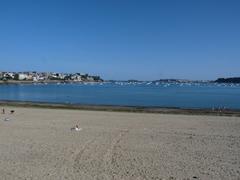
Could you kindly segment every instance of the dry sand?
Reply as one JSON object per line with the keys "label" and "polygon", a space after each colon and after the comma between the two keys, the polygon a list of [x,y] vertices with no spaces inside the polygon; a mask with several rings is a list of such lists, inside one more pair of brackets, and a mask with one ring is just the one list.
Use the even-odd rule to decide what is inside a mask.
{"label": "dry sand", "polygon": [[[155,179],[240,179],[240,117],[234,117],[202,116],[132,113],[104,112],[72,110],[63,110],[28,108],[15,108],[15,115],[4,114],[0,114],[0,179],[12,180],[13,179],[39,179],[43,180],[80,179]],[[83,129],[77,132],[69,129],[77,124]],[[3,121],[5,117],[9,117],[11,121]],[[9,113],[10,107],[4,107]]]}

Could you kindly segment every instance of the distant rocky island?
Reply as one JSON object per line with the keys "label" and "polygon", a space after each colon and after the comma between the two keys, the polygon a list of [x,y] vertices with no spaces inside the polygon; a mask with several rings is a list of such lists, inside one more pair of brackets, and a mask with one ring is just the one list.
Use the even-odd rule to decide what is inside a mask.
{"label": "distant rocky island", "polygon": [[240,77],[234,77],[230,78],[219,78],[216,80],[196,80],[180,79],[162,79],[150,81],[145,81],[132,79],[128,80],[109,80],[106,82],[118,82],[135,83],[149,82],[156,83],[240,83]]}
{"label": "distant rocky island", "polygon": [[209,80],[195,80],[179,79],[162,79],[154,81],[152,82],[168,83],[240,83],[240,77],[233,77],[231,78],[218,78],[218,79],[213,81]]}
{"label": "distant rocky island", "polygon": [[155,82],[170,83],[240,83],[240,77],[233,77],[231,78],[218,78],[218,79],[214,81],[208,80],[195,80],[179,79],[162,79],[154,81]]}
{"label": "distant rocky island", "polygon": [[234,77],[230,78],[219,78],[214,82],[219,83],[240,83],[240,77]]}
{"label": "distant rocky island", "polygon": [[40,72],[33,71],[29,72],[0,72],[0,83],[44,83],[57,82],[55,83],[62,82],[66,83],[69,82],[103,82],[103,79],[99,76],[95,76],[87,74],[81,73],[66,73],[46,72]]}
{"label": "distant rocky island", "polygon": [[155,82],[176,83],[240,83],[240,77],[233,77],[231,78],[218,78],[218,79],[214,81],[208,80],[195,80],[179,79],[162,79],[154,81]]}

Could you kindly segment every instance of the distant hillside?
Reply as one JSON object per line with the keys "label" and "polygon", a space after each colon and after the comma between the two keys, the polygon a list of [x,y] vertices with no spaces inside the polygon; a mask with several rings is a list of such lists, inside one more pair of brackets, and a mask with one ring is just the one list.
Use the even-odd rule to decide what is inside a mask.
{"label": "distant hillside", "polygon": [[240,77],[235,77],[231,78],[219,78],[214,82],[221,83],[240,83]]}

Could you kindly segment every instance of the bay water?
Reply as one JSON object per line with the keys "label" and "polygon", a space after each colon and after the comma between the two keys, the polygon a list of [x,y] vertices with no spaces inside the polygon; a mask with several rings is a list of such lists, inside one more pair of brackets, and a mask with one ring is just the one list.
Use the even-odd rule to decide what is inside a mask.
{"label": "bay water", "polygon": [[75,104],[92,105],[109,105],[132,106],[142,106],[165,107],[192,108],[223,108],[240,109],[240,84],[228,84],[206,83],[162,83],[144,82],[138,83],[116,82],[108,82],[106,83],[91,83],[53,84],[17,84],[0,85],[0,100],[23,101],[55,103]]}

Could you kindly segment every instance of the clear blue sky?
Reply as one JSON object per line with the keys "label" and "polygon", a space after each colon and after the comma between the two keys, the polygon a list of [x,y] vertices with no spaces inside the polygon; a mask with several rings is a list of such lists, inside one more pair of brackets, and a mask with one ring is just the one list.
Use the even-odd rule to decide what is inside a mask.
{"label": "clear blue sky", "polygon": [[84,0],[0,0],[0,71],[21,71],[26,70],[72,72],[83,72],[100,75],[105,79],[137,79],[148,80],[166,78],[209,79],[214,79],[218,77],[240,76],[240,0],[234,0]]}

